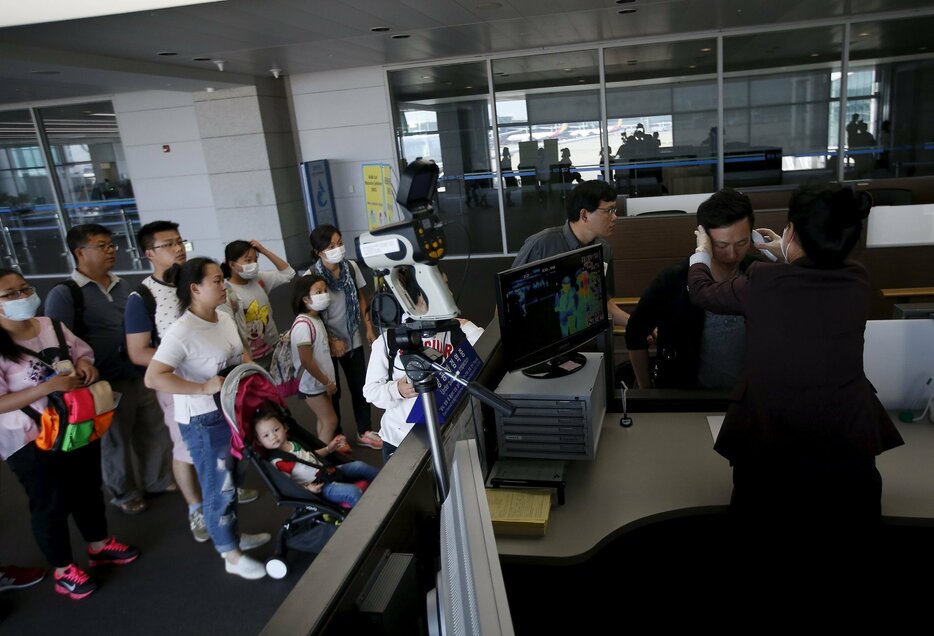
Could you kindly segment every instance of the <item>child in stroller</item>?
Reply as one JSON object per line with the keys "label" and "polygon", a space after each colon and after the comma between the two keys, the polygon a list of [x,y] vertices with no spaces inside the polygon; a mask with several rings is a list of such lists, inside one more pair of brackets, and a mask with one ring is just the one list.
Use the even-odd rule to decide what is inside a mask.
{"label": "child in stroller", "polygon": [[[316,554],[321,551],[344,518],[349,505],[333,505],[316,493],[302,487],[286,474],[278,470],[266,459],[268,451],[254,438],[250,423],[259,410],[272,410],[279,421],[290,426],[290,432],[303,448],[315,450],[328,446],[296,423],[276,388],[268,371],[255,364],[240,364],[228,372],[218,399],[232,431],[230,461],[245,459],[252,463],[276,499],[277,505],[294,508],[294,512],[278,533],[275,555],[266,563],[267,574],[274,578],[283,578],[287,572],[286,555],[288,548]],[[337,465],[350,461],[340,452],[321,459],[327,465]],[[360,482],[365,489],[367,482]]]}
{"label": "child in stroller", "polygon": [[362,495],[363,489],[356,483],[360,480],[372,481],[378,473],[378,469],[359,460],[334,465],[326,462],[326,457],[337,450],[339,443],[336,439],[313,451],[305,449],[296,441],[288,436],[289,428],[280,417],[280,409],[273,405],[268,405],[256,412],[251,421],[254,438],[266,451],[267,459],[280,471],[285,473],[311,493],[320,494],[326,501],[343,506],[354,506]]}

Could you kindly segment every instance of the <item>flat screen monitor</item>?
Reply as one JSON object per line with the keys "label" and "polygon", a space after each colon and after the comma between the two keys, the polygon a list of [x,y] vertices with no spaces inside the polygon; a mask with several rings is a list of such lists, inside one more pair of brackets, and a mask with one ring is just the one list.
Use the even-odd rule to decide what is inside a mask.
{"label": "flat screen monitor", "polygon": [[532,377],[553,377],[578,370],[585,363],[576,350],[608,327],[607,295],[602,248],[597,244],[498,273],[497,298],[502,345],[509,370],[524,368],[524,373]]}
{"label": "flat screen monitor", "polygon": [[484,485],[484,477],[475,439],[457,441],[451,470],[449,494],[441,506],[440,557],[441,567],[437,577],[437,587],[427,594],[429,633],[435,636],[509,636],[514,632]]}

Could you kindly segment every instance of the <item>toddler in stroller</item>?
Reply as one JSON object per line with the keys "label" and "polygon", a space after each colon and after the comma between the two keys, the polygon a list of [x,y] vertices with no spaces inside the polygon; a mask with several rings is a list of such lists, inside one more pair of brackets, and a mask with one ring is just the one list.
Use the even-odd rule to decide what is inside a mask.
{"label": "toddler in stroller", "polygon": [[[268,454],[287,454],[280,450],[271,451],[266,449],[254,438],[251,423],[259,411],[274,413],[276,420],[290,427],[290,433],[304,449],[316,450],[329,447],[301,427],[294,420],[266,370],[256,364],[242,364],[233,368],[227,375],[219,397],[222,409],[232,431],[230,459],[234,461],[245,458],[252,463],[276,499],[277,505],[295,508],[294,512],[278,533],[275,556],[266,563],[267,574],[274,578],[284,578],[288,569],[285,558],[288,548],[316,554],[321,551],[344,518],[349,505],[331,504],[320,495],[303,487],[268,461]],[[325,469],[349,462],[341,453],[320,458]],[[288,454],[291,462],[298,458]],[[359,486],[366,487],[367,482],[360,482]]]}
{"label": "toddler in stroller", "polygon": [[321,494],[325,500],[338,505],[351,507],[357,503],[363,492],[362,484],[353,483],[363,479],[366,485],[376,477],[379,469],[359,460],[334,465],[327,462],[326,458],[338,448],[340,441],[335,440],[313,451],[308,450],[287,435],[289,428],[281,417],[281,409],[273,405],[267,405],[254,415],[251,422],[254,438],[267,451],[266,457],[278,470],[289,475],[292,479],[312,493]]}

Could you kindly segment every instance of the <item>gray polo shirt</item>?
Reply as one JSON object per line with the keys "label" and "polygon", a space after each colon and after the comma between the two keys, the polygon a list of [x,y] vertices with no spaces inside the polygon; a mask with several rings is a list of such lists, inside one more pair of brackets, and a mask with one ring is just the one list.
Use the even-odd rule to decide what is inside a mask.
{"label": "gray polo shirt", "polygon": [[527,238],[512,264],[512,268],[518,267],[531,262],[554,256],[595,244],[601,244],[603,259],[606,269],[606,279],[609,295],[613,296],[615,292],[615,281],[613,263],[613,253],[610,245],[605,239],[598,237],[592,242],[586,245],[581,243],[573,233],[569,221],[562,226],[547,228]]}
{"label": "gray polo shirt", "polygon": [[[106,288],[87,277],[75,269],[70,276],[80,287],[84,302],[83,320],[86,333],[75,333],[92,348],[101,379],[110,381],[140,377],[142,371],[130,362],[126,353],[124,326],[124,314],[128,296],[131,291],[130,286],[126,281],[111,273],[109,283]],[[75,311],[71,291],[64,285],[56,285],[49,293],[45,302],[45,315],[59,320],[74,331]]]}

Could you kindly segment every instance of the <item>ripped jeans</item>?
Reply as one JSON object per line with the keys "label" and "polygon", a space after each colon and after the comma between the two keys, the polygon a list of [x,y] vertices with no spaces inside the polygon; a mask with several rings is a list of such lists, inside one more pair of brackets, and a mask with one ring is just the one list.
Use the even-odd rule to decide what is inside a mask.
{"label": "ripped jeans", "polygon": [[191,455],[201,488],[203,500],[203,513],[207,529],[217,551],[222,554],[238,548],[239,540],[237,512],[237,499],[234,475],[227,468],[226,461],[229,454],[231,434],[228,424],[221,411],[217,410],[192,417],[188,424],[179,424],[180,431]]}

